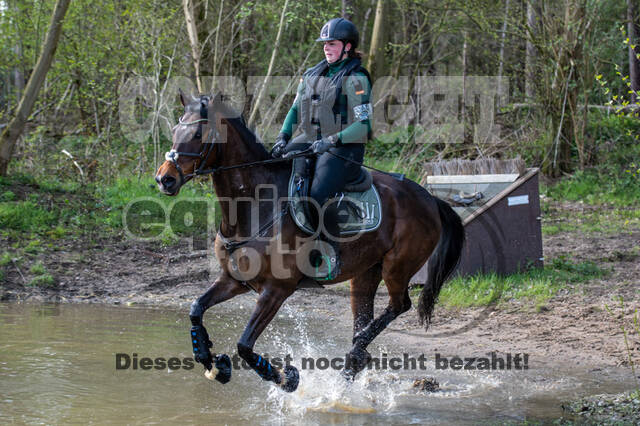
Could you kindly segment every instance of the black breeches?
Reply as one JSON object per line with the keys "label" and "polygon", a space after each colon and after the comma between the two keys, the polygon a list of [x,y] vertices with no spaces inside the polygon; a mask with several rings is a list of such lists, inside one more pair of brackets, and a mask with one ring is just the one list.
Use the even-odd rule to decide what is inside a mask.
{"label": "black breeches", "polygon": [[[346,183],[356,180],[360,174],[360,166],[332,155],[331,152],[362,164],[364,153],[364,144],[352,144],[334,148],[316,158],[313,179],[310,190],[310,197],[316,201],[321,208],[331,198],[337,193],[342,191]],[[323,219],[323,223],[326,230],[333,235],[337,235],[338,214],[337,209],[332,206],[326,209]],[[297,137],[287,145],[286,152],[297,150],[304,150],[310,146],[311,142],[298,142],[302,137]],[[317,218],[310,218],[316,221]],[[316,209],[311,209],[314,213]]]}

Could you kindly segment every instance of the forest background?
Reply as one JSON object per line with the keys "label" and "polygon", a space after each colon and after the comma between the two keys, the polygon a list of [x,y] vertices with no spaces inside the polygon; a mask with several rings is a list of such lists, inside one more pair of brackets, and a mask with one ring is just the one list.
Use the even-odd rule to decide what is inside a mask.
{"label": "forest background", "polygon": [[[6,242],[24,246],[24,234],[54,237],[74,234],[79,229],[122,228],[121,210],[134,196],[158,196],[151,178],[171,144],[167,131],[181,114],[177,88],[193,92],[210,92],[239,83],[246,98],[240,105],[246,118],[264,142],[270,146],[294,97],[300,73],[323,58],[322,50],[315,40],[323,23],[339,15],[353,20],[360,32],[360,47],[377,89],[374,108],[384,117],[367,149],[366,163],[420,180],[426,162],[451,159],[522,158],[528,167],[540,167],[544,175],[543,196],[625,206],[638,206],[640,170],[636,94],[640,86],[637,0],[543,0],[459,1],[371,0],[298,2],[274,1],[187,0],[175,1],[0,0],[0,127],[3,132],[0,150],[0,221]],[[461,129],[454,144],[437,137],[431,127],[438,122],[424,119],[437,94],[421,92],[425,81],[444,77],[463,84],[451,118]],[[487,117],[475,98],[464,93],[466,83],[482,75],[494,83],[490,108],[491,138],[478,138],[477,126]],[[50,197],[20,193],[15,184],[53,193]],[[192,186],[195,194],[210,194],[206,179]]]}

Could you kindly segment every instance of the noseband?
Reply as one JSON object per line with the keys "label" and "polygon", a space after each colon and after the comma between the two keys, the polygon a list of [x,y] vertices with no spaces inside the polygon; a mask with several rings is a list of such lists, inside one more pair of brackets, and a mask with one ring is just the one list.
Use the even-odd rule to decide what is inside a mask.
{"label": "noseband", "polygon": [[[208,140],[203,145],[202,151],[198,153],[183,152],[172,149],[165,153],[165,160],[172,163],[178,172],[180,177],[180,187],[184,184],[186,179],[191,178],[198,175],[207,174],[208,171],[204,169],[208,161],[211,154],[216,146],[216,137],[217,129],[213,126],[209,126],[210,130]],[[198,128],[193,139],[201,139],[203,132],[203,123],[209,123],[208,110],[209,97],[202,95],[200,98],[200,119],[194,121],[188,122],[183,121],[180,117],[179,124],[188,126],[197,124]],[[194,172],[186,175],[184,173],[177,161],[180,156],[195,158],[200,161],[196,169],[194,165]]]}

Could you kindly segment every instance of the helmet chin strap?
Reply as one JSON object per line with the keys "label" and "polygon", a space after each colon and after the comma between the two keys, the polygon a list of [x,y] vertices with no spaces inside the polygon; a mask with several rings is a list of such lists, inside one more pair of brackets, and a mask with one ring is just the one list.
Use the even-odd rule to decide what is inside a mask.
{"label": "helmet chin strap", "polygon": [[339,58],[338,62],[343,60],[343,57],[346,52],[348,52],[349,51],[345,50],[346,45],[345,41],[341,40],[343,46],[341,50],[340,58]]}

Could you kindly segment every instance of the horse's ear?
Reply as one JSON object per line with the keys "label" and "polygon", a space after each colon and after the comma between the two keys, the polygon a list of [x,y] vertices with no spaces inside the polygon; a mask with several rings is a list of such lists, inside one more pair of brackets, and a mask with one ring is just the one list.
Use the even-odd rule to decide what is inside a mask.
{"label": "horse's ear", "polygon": [[185,107],[190,103],[190,101],[189,96],[185,95],[185,94],[180,87],[179,90],[179,94],[181,102],[184,108]]}

